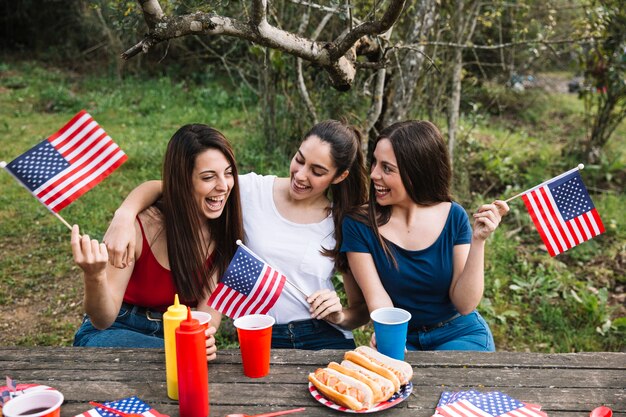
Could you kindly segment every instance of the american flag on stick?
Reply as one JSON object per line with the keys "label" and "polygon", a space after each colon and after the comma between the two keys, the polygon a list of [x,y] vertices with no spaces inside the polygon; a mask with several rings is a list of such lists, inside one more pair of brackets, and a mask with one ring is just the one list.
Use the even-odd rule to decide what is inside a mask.
{"label": "american flag on stick", "polygon": [[584,184],[579,171],[580,167],[554,178],[524,193],[522,198],[539,233],[551,256],[555,256],[604,232],[605,228]]}
{"label": "american flag on stick", "polygon": [[127,156],[86,111],[82,110],[57,132],[20,156],[8,164],[1,164],[43,204],[54,213],[58,212],[96,185],[127,160]]}
{"label": "american flag on stick", "polygon": [[287,280],[284,275],[263,261],[245,246],[238,241],[238,248],[223,277],[208,301],[209,306],[233,319],[250,314],[266,314],[277,301]]}

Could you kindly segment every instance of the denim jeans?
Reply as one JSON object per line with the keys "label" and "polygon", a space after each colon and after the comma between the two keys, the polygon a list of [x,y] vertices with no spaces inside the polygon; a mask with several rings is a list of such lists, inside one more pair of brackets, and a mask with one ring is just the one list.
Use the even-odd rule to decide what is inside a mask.
{"label": "denim jeans", "polygon": [[415,329],[409,329],[407,340],[407,350],[448,350],[471,351],[495,351],[495,345],[492,334],[487,324],[480,314],[476,310],[467,315],[458,317],[444,324],[440,327],[427,331],[423,331]]}
{"label": "denim jeans", "polygon": [[94,327],[87,315],[84,316],[83,321],[74,338],[74,346],[91,347],[106,347],[125,348],[129,347],[142,348],[164,348],[163,321],[149,320],[145,314],[138,314],[135,312],[136,308],[128,309],[122,307],[114,323],[108,328],[104,330],[99,330]]}
{"label": "denim jeans", "polygon": [[346,339],[343,333],[323,320],[309,319],[307,320],[294,321],[286,324],[274,325],[272,329],[272,348],[301,349],[310,350],[333,349],[353,349],[356,347],[353,339]]}

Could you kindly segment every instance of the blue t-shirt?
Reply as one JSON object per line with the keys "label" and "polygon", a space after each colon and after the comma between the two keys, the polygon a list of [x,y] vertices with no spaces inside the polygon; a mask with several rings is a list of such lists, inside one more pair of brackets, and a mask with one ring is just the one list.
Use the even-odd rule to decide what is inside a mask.
{"label": "blue t-shirt", "polygon": [[393,301],[394,306],[410,311],[412,317],[408,326],[412,328],[435,324],[451,317],[458,312],[449,298],[449,290],[453,276],[453,247],[457,245],[470,243],[472,233],[467,212],[458,204],[453,202],[444,227],[436,241],[429,247],[422,250],[406,250],[386,239],[386,242],[398,263],[398,270],[387,257],[372,229],[363,223],[348,217],[342,223],[343,237],[341,252],[358,252],[371,254],[383,286]]}

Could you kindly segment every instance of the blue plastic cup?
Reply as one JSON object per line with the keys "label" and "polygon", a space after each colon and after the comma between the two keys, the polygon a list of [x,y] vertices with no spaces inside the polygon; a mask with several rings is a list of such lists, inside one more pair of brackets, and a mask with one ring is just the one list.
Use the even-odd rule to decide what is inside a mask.
{"label": "blue plastic cup", "polygon": [[385,307],[373,311],[370,315],[373,322],[376,339],[377,350],[381,353],[396,359],[404,360],[408,325],[411,315],[410,313],[402,309],[393,307]]}

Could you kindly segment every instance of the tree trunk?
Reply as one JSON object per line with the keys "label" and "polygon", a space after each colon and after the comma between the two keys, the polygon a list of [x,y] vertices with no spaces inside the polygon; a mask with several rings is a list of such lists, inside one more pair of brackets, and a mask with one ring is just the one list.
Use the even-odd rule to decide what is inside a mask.
{"label": "tree trunk", "polygon": [[[457,47],[454,52],[454,60],[451,83],[451,91],[448,109],[448,147],[451,165],[453,169],[455,156],[456,138],[460,116],[460,108],[463,72],[463,47]],[[478,3],[473,3],[471,8],[466,6],[465,0],[456,0],[456,22],[457,34],[456,38],[459,45],[464,45],[472,38],[476,25],[476,12],[478,8]]]}
{"label": "tree trunk", "polygon": [[452,168],[454,164],[454,156],[456,141],[456,134],[458,127],[460,108],[462,73],[463,66],[462,53],[463,52],[461,48],[456,48],[454,52],[454,64],[452,74],[452,78],[451,93],[448,108],[448,148],[450,157],[451,167]]}
{"label": "tree trunk", "polygon": [[[425,59],[425,46],[420,45],[413,50],[408,50],[395,68],[391,66],[390,71],[393,75],[392,80],[388,85],[386,95],[388,105],[379,118],[379,124],[386,126],[399,121],[405,120],[412,106],[414,95]],[[434,26],[436,16],[437,0],[423,0],[414,9],[414,14],[410,17],[413,22],[405,43],[412,44],[418,44]]]}
{"label": "tree trunk", "polygon": [[266,150],[270,153],[275,149],[276,143],[276,105],[275,101],[276,91],[271,62],[270,48],[266,48],[265,55],[263,73],[263,91],[262,95],[264,103],[265,111],[263,118],[263,128],[266,145]]}

